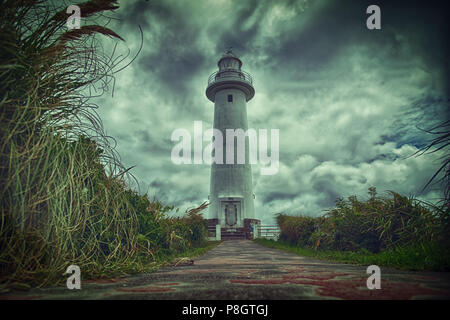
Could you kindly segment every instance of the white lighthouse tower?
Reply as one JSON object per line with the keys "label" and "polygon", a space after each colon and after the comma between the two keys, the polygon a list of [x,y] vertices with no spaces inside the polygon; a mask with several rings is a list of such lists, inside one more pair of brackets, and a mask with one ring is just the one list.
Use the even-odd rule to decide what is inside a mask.
{"label": "white lighthouse tower", "polygon": [[237,152],[243,152],[238,147],[237,138],[234,136],[234,160],[232,164],[227,163],[227,150],[225,145],[227,141],[226,129],[241,129],[246,132],[248,128],[246,104],[255,94],[252,77],[241,69],[242,61],[229,50],[218,61],[219,70],[215,72],[209,77],[206,92],[207,98],[214,103],[214,128],[221,131],[223,139],[223,163],[212,163],[210,183],[210,203],[208,220],[211,232],[217,231],[216,236],[219,231],[222,239],[239,238],[250,238],[255,237],[259,220],[255,219],[254,208],[254,196],[252,188],[252,173],[249,161],[249,153],[248,136],[245,137],[245,163],[239,164],[237,160]]}

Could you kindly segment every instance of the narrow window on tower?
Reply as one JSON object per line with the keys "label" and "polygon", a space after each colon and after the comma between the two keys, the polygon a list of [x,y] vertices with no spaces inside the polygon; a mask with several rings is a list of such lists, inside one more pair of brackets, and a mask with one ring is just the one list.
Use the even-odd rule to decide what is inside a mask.
{"label": "narrow window on tower", "polygon": [[233,100],[233,96],[232,95],[228,95],[228,102],[232,102]]}

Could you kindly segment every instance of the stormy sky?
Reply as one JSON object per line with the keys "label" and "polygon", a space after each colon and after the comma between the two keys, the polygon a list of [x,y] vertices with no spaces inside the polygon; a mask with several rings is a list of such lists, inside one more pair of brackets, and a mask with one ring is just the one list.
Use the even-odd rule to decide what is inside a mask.
{"label": "stormy sky", "polygon": [[[117,54],[136,53],[140,45],[139,24],[143,31],[143,48],[134,63],[116,75],[114,96],[109,93],[96,100],[105,130],[117,140],[117,150],[125,167],[136,166],[132,172],[139,182],[141,192],[183,209],[198,205],[208,199],[210,171],[209,165],[176,165],[170,160],[171,151],[177,142],[171,142],[171,132],[182,127],[193,133],[193,121],[203,121],[203,129],[212,128],[214,106],[205,95],[208,76],[217,69],[217,61],[229,46],[243,60],[243,69],[253,76],[256,95],[247,105],[249,127],[257,129],[280,129],[280,166],[277,175],[261,175],[258,165],[252,166],[256,216],[268,225],[276,213],[319,215],[334,205],[336,198],[356,195],[365,199],[368,187],[375,186],[379,193],[389,190],[430,200],[439,198],[442,194],[439,185],[421,192],[423,186],[439,166],[439,154],[409,157],[432,138],[418,128],[428,129],[449,118],[447,44],[445,19],[447,12],[434,1],[380,1],[306,0],[295,1],[207,0],[129,0],[121,2],[109,26],[127,41],[119,44]],[[366,7],[376,3],[381,9],[381,30],[367,30],[366,25]],[[110,48],[111,40],[105,39],[105,48]]]}

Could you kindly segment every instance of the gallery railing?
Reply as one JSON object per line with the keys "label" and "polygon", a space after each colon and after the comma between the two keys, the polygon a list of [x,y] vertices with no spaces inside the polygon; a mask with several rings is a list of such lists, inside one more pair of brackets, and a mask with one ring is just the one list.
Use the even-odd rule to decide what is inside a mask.
{"label": "gallery railing", "polygon": [[231,78],[237,78],[244,81],[248,82],[249,84],[253,84],[253,80],[250,74],[244,71],[240,70],[233,69],[229,69],[227,70],[217,71],[210,75],[208,79],[208,86],[217,81],[226,80],[227,80]]}

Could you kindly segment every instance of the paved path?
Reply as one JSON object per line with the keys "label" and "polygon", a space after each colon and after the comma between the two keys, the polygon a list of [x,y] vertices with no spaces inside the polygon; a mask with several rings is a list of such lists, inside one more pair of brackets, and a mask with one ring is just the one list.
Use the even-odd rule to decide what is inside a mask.
{"label": "paved path", "polygon": [[224,241],[204,255],[196,259],[193,265],[183,266],[165,267],[154,273],[113,280],[83,281],[81,290],[69,290],[65,287],[45,289],[34,289],[26,293],[11,293],[0,298],[57,299],[187,299],[191,300],[202,299],[363,299],[450,299],[450,274],[431,272],[408,272],[385,268],[381,268],[381,290],[369,290],[366,286],[367,275],[365,266],[346,265],[308,258],[274,249],[267,248],[247,240]]}

